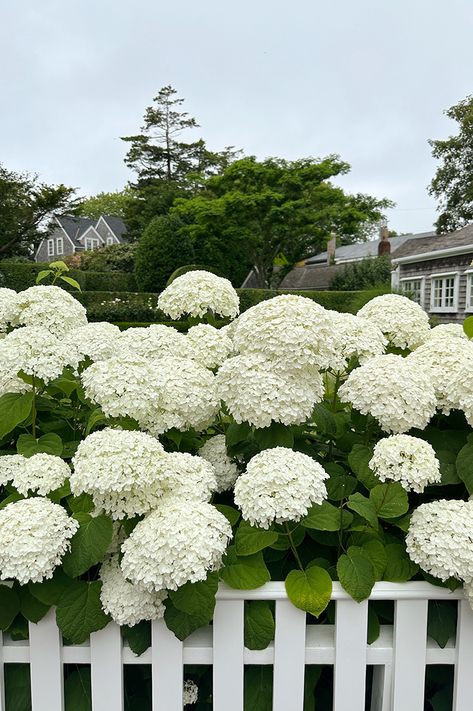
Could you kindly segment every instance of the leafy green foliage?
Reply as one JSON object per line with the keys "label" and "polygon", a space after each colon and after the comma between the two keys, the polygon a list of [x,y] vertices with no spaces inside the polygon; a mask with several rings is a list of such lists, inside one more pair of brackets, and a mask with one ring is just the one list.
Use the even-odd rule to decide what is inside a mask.
{"label": "leafy green foliage", "polygon": [[263,665],[257,666],[246,666],[244,673],[244,711],[272,711],[272,668]]}
{"label": "leafy green foliage", "polygon": [[445,647],[449,639],[454,638],[457,630],[457,608],[456,604],[449,601],[435,600],[429,600],[427,632],[428,636],[434,639],[441,648]]}
{"label": "leafy green foliage", "polygon": [[378,287],[382,287],[389,288],[391,281],[391,262],[389,257],[385,256],[369,258],[348,264],[332,278],[329,289],[341,291],[353,291],[359,289],[366,289]]}
{"label": "leafy green foliage", "polygon": [[19,612],[20,612],[20,599],[16,591],[5,585],[0,585],[0,630],[7,630]]}
{"label": "leafy green foliage", "polygon": [[33,392],[27,392],[22,394],[16,393],[7,393],[0,397],[0,438],[11,432],[14,428],[25,420],[29,415],[31,411],[33,402]]}
{"label": "leafy green foliage", "polygon": [[307,612],[317,617],[324,611],[330,601],[332,590],[332,581],[328,572],[323,568],[316,566],[311,566],[304,571],[300,570],[292,570],[285,579],[285,586],[287,594],[292,603],[298,608]]}
{"label": "leafy green foliage", "polygon": [[104,514],[93,517],[90,514],[82,512],[77,512],[73,515],[79,523],[80,527],[71,540],[71,550],[63,557],[63,569],[65,573],[71,577],[79,576],[86,572],[93,565],[103,560],[105,554],[111,543],[113,531],[113,525],[111,519]]}
{"label": "leafy green foliage", "polygon": [[91,680],[91,671],[88,666],[78,667],[78,668],[67,675],[64,685],[64,689],[65,711],[92,711]]}
{"label": "leafy green foliage", "polygon": [[301,521],[301,525],[306,528],[324,531],[336,531],[348,527],[353,519],[352,514],[344,509],[335,507],[326,500],[321,504],[316,504],[312,505],[307,514]]}
{"label": "leafy green foliage", "polygon": [[17,452],[25,457],[29,457],[35,454],[43,452],[52,455],[61,456],[63,451],[63,444],[61,439],[56,433],[49,433],[37,438],[29,434],[21,434],[17,440]]}
{"label": "leafy green foliage", "polygon": [[376,580],[375,576],[374,567],[368,554],[363,548],[352,546],[347,549],[347,554],[342,554],[339,559],[337,565],[337,572],[341,583],[344,588],[356,601],[360,602],[369,597],[373,586]]}
{"label": "leafy green foliage", "polygon": [[399,517],[406,513],[408,509],[408,498],[406,492],[399,482],[387,482],[376,486],[371,489],[369,499],[372,503],[378,517],[385,519],[391,519]]}
{"label": "leafy green foliage", "polygon": [[278,533],[274,531],[262,529],[252,525],[246,521],[242,520],[236,532],[235,539],[235,548],[238,556],[245,556],[252,555],[275,543],[278,538]]}
{"label": "leafy green foliage", "polygon": [[128,643],[132,651],[138,656],[144,653],[151,645],[151,624],[147,621],[142,621],[130,627],[126,625],[121,627],[123,637]]}
{"label": "leafy green foliage", "polygon": [[58,626],[67,640],[75,644],[80,644],[86,640],[92,632],[99,630],[106,626],[111,619],[103,612],[100,600],[101,581],[91,582],[75,581],[73,585],[69,586],[60,597],[56,609],[56,618]]}
{"label": "leafy green foliage", "polygon": [[383,579],[395,582],[405,582],[411,579],[417,572],[419,568],[408,556],[404,544],[397,544],[393,543],[386,546],[387,563],[384,574]]}
{"label": "leafy green foliage", "polygon": [[250,601],[245,603],[244,632],[244,644],[249,649],[265,649],[274,638],[275,626],[273,611],[269,602],[261,599],[256,601]]}
{"label": "leafy green foliage", "polygon": [[220,572],[220,578],[231,587],[238,589],[253,589],[259,587],[270,580],[270,575],[265,563],[261,552],[250,555],[240,556],[237,554],[235,546],[229,546],[225,555],[225,566]]}

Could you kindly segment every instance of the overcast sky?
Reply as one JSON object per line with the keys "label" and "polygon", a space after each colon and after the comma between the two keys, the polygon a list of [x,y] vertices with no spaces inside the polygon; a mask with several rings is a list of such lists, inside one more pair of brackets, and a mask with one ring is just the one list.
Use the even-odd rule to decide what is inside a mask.
{"label": "overcast sky", "polygon": [[172,84],[186,100],[186,109],[199,120],[201,135],[215,151],[231,144],[259,157],[278,156],[289,159],[338,153],[353,166],[350,174],[339,182],[348,190],[392,198],[398,206],[389,213],[390,227],[401,232],[430,230],[435,217],[435,203],[425,190],[436,169],[426,139],[447,137],[455,128],[442,111],[473,92],[473,8],[471,0],[275,0],[168,0],[2,0],[0,14],[0,162],[10,169],[37,172],[44,181],[76,186],[82,196],[122,188],[132,175],[123,162],[126,146],[118,137],[137,132],[145,108],[163,85]]}

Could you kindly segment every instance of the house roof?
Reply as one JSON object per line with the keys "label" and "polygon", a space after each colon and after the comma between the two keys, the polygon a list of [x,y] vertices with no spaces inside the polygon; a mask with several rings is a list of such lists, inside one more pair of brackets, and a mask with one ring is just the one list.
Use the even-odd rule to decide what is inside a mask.
{"label": "house roof", "polygon": [[[359,260],[370,257],[374,257],[378,255],[378,250],[379,238],[373,240],[337,247],[335,253],[335,259],[336,263]],[[416,240],[431,237],[436,233],[431,231],[422,233],[399,235],[388,238],[391,245],[391,256],[397,255],[397,251],[406,241]],[[307,259],[306,265],[317,264],[327,264],[327,250]]]}
{"label": "house roof", "polygon": [[121,242],[125,241],[124,237],[127,231],[125,223],[119,218],[115,216],[103,215],[103,219],[104,219],[119,241]]}
{"label": "house roof", "polygon": [[426,255],[441,251],[454,249],[461,252],[463,247],[470,247],[473,252],[473,223],[472,223],[452,233],[427,237],[417,240],[408,239],[396,252],[394,256],[394,260],[405,259],[412,257]]}
{"label": "house roof", "polygon": [[[100,219],[93,219],[85,217],[71,216],[67,215],[65,216],[60,216],[56,218],[59,223],[69,236],[75,247],[82,248],[83,246],[79,240],[90,227],[96,227]],[[127,231],[126,225],[119,217],[104,215],[102,217],[115,235],[121,244],[125,241],[124,237]]]}

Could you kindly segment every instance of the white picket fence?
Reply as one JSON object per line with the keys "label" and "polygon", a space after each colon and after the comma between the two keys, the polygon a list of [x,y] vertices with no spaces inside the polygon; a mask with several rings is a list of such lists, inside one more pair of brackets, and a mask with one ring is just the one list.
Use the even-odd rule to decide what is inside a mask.
{"label": "white picket fence", "polygon": [[[473,707],[473,614],[461,591],[453,592],[421,582],[397,584],[382,582],[375,585],[370,600],[395,601],[395,621],[393,626],[382,626],[380,637],[371,646],[366,643],[368,601],[357,604],[335,582],[333,597],[336,602],[336,625],[307,625],[305,613],[295,608],[287,598],[283,583],[273,582],[253,591],[238,591],[222,585],[219,591],[213,626],[195,632],[183,642],[178,641],[161,620],[152,623],[152,646],[138,658],[122,641],[119,627],[112,624],[91,636],[90,643],[64,647],[52,610],[39,624],[30,624],[29,641],[20,642],[0,637],[0,711],[5,711],[3,687],[3,666],[9,663],[28,663],[30,667],[33,711],[63,711],[63,664],[90,664],[93,711],[123,711],[123,665],[150,664],[152,669],[153,711],[182,711],[183,665],[213,665],[213,711],[242,711],[244,665],[273,665],[273,711],[303,711],[304,665],[334,665],[334,711],[365,711],[366,667],[373,664],[374,670],[371,711],[422,711],[424,706],[425,665],[454,665],[453,711],[471,711]],[[244,600],[274,600],[276,604],[276,630],[274,643],[264,650],[249,650],[244,647]],[[428,600],[458,600],[458,624],[456,637],[442,649],[426,635]]]}

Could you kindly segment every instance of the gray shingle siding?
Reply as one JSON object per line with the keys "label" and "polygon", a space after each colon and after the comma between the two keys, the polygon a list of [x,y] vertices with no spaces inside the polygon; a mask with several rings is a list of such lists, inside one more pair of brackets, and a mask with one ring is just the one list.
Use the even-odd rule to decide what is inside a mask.
{"label": "gray shingle siding", "polygon": [[[76,252],[84,250],[83,236],[89,230],[88,237],[94,237],[100,240],[100,246],[107,245],[107,237],[114,237],[113,244],[123,243],[126,232],[126,225],[118,218],[104,215],[105,219],[93,220],[89,218],[70,216],[62,216],[55,218],[57,226],[40,244],[35,255],[35,262],[49,262],[64,256],[72,255]],[[57,251],[57,239],[63,237],[63,250],[60,255]],[[54,254],[48,254],[48,242],[52,238],[54,245]]]}
{"label": "gray shingle siding", "polygon": [[[35,261],[40,262],[49,262],[74,253],[74,247],[61,228],[58,227],[52,231],[49,236],[40,243],[35,256]],[[54,252],[51,256],[48,252],[48,244],[49,240],[53,241]],[[59,255],[58,251],[58,242],[62,237],[63,250]]]}

